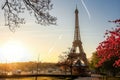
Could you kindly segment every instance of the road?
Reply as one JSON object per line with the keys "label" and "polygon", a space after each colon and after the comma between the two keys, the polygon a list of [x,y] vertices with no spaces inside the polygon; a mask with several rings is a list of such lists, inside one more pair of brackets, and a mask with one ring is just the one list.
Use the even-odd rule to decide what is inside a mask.
{"label": "road", "polygon": [[103,76],[96,74],[92,74],[91,77],[79,77],[76,79],[74,80],[102,80],[99,78]]}

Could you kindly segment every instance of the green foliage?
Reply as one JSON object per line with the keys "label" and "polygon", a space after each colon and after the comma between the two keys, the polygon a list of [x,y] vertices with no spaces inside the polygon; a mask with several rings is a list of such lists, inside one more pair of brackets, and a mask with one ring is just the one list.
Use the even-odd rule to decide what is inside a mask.
{"label": "green foliage", "polygon": [[97,56],[97,52],[96,52],[92,53],[92,55],[91,60],[89,64],[91,70],[98,71],[98,67],[97,69],[96,64],[98,63],[99,59]]}
{"label": "green foliage", "polygon": [[114,67],[113,64],[116,59],[116,57],[111,58],[110,60],[108,60],[105,62],[103,64],[100,68],[102,68],[102,71],[104,71],[108,74],[112,76],[114,76],[118,73],[120,72],[120,67]]}

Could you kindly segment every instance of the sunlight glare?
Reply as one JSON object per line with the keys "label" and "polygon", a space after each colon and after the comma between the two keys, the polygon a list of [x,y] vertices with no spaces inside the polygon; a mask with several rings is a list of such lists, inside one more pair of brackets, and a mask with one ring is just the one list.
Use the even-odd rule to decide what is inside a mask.
{"label": "sunlight glare", "polygon": [[25,61],[29,58],[30,58],[30,56],[29,52],[25,46],[21,43],[17,41],[12,41],[14,40],[10,41],[12,40],[9,41],[2,46],[1,50],[2,56],[1,54],[3,60],[4,58],[4,61],[11,62]]}

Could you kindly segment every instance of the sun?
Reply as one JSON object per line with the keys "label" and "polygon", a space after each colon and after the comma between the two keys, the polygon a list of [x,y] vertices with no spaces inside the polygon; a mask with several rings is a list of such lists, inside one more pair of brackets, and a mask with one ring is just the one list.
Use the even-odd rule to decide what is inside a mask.
{"label": "sun", "polygon": [[18,41],[11,40],[7,42],[2,46],[1,51],[2,56],[1,54],[0,56],[2,57],[2,61],[13,62],[18,62],[25,61],[30,58],[29,50],[20,42]]}

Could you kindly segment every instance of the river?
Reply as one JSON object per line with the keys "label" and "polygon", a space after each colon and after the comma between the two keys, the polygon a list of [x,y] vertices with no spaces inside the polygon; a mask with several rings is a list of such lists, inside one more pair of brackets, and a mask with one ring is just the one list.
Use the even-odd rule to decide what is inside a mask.
{"label": "river", "polygon": [[28,77],[30,78],[14,78],[4,79],[0,79],[1,80],[66,80],[70,80],[70,78],[61,78],[49,77],[37,77],[38,78],[36,79],[36,77]]}
{"label": "river", "polygon": [[120,80],[120,78],[118,77],[114,78],[110,77],[106,77],[102,78],[103,77],[99,78],[101,77],[79,77],[75,79],[65,78],[51,77],[36,77],[38,78],[34,77],[29,77],[25,78],[16,78],[2,79],[0,77],[0,80]]}

